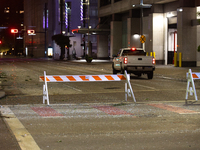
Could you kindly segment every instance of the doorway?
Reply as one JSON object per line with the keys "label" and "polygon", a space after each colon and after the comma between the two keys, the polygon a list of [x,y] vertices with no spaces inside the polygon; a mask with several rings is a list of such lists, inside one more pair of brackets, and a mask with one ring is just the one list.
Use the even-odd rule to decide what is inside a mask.
{"label": "doorway", "polygon": [[174,53],[177,52],[177,24],[171,24],[169,25],[168,26],[168,61],[167,59],[168,64],[174,64]]}

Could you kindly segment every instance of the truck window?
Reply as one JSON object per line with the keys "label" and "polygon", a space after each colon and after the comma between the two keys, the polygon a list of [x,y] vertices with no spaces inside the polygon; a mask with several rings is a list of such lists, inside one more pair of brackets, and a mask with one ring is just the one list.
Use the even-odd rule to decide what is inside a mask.
{"label": "truck window", "polygon": [[117,56],[119,56],[122,50],[120,49],[118,53],[117,52]]}
{"label": "truck window", "polygon": [[128,50],[124,50],[122,54],[122,56],[137,55],[135,56],[139,55],[146,56],[146,52],[145,52],[141,50],[134,50],[136,51]]}

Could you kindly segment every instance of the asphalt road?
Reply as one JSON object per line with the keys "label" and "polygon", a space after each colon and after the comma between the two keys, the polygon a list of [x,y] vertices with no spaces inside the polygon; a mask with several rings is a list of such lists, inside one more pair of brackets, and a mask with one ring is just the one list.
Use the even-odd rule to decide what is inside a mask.
{"label": "asphalt road", "polygon": [[[19,59],[3,59],[0,61],[1,65],[1,85],[4,90],[7,96],[0,101],[0,105],[5,104],[35,104],[42,103],[41,99],[42,93],[42,87],[43,83],[39,81],[39,76],[42,76],[46,70],[47,75],[91,75],[112,74],[111,64],[110,62],[98,63],[93,63],[89,64],[85,63],[77,62],[55,61],[38,59]],[[101,102],[120,102],[124,100],[124,82],[92,82],[88,83],[80,82],[78,83],[48,83],[49,94],[51,103],[64,103]],[[135,76],[131,76],[131,82],[137,102],[156,101],[169,101],[184,100],[185,94],[185,79],[177,80],[173,78],[167,78],[163,76],[162,72],[173,72],[174,68],[162,70],[164,68],[156,68],[153,80],[148,80],[145,74],[140,78]],[[132,98],[128,100],[132,103]],[[184,77],[186,72],[184,72]]]}
{"label": "asphalt road", "polygon": [[[176,68],[169,66],[157,66],[153,80],[148,80],[146,75],[139,78],[135,76],[131,76],[131,83],[137,102],[136,104],[130,97],[128,101],[124,101],[124,82],[116,82],[62,83],[48,83],[50,99],[50,106],[42,104],[42,89],[43,83],[38,80],[45,70],[48,75],[87,75],[112,74],[111,62],[94,62],[90,64],[83,62],[78,62],[56,61],[41,59],[0,59],[2,88],[5,92],[6,96],[0,100],[1,109],[1,113],[7,125],[19,144],[21,149],[28,149],[57,150],[80,149],[87,150],[126,149],[145,149],[150,150],[157,149],[198,150],[200,146],[200,123],[199,112],[200,114],[199,102],[192,103],[194,98],[190,97],[189,105],[185,105],[185,101],[186,83],[185,74],[188,68]],[[199,82],[196,83],[197,92],[199,92]],[[200,68],[193,68],[197,70]]]}

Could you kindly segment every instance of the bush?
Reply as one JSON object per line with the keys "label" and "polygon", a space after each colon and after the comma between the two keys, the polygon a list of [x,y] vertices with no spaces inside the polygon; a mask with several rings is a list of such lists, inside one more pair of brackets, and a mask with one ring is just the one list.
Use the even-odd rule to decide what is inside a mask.
{"label": "bush", "polygon": [[199,44],[197,51],[200,52],[200,46]]}

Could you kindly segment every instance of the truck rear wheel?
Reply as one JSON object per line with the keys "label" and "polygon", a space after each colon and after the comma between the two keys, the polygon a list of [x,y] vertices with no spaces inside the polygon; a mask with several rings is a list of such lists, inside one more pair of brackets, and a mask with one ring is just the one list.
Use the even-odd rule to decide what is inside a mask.
{"label": "truck rear wheel", "polygon": [[153,77],[153,71],[152,71],[148,73],[147,74],[148,79],[152,79]]}
{"label": "truck rear wheel", "polygon": [[119,72],[114,68],[114,64],[112,64],[113,74],[117,74]]}
{"label": "truck rear wheel", "polygon": [[113,68],[113,74],[117,74],[119,72]]}
{"label": "truck rear wheel", "polygon": [[124,74],[124,70],[122,68],[120,73],[123,74]]}

